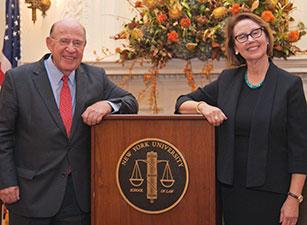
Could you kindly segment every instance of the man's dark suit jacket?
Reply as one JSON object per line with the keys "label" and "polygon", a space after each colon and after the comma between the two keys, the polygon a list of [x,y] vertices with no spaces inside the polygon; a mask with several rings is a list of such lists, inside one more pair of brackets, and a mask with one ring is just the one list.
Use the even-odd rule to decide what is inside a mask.
{"label": "man's dark suit jacket", "polygon": [[[252,117],[249,149],[248,150],[247,179],[246,187],[271,191],[279,193],[287,193],[289,188],[291,173],[307,173],[307,111],[302,82],[300,78],[292,75],[276,66],[271,62],[257,103]],[[206,86],[186,95],[180,96],[177,101],[176,108],[176,113],[181,104],[187,100],[204,101],[209,104],[217,106],[224,112],[228,119],[221,124],[217,129],[217,177],[219,181],[225,184],[233,185],[234,170],[235,120],[236,108],[242,84],[247,67],[240,67],[238,68],[223,71],[217,80]]]}
{"label": "man's dark suit jacket", "polygon": [[61,206],[65,190],[67,178],[66,172],[69,164],[71,165],[73,181],[77,199],[79,205],[84,212],[89,212],[90,208],[90,127],[83,123],[81,115],[88,106],[100,100],[107,100],[120,105],[119,113],[137,113],[138,107],[136,100],[131,94],[119,88],[108,79],[103,69],[84,64],[80,65],[76,72],[76,104],[70,138],[68,138],[57,106],[54,97],[43,61],[50,55],[46,55],[38,62],[21,66],[7,72],[0,96],[0,189],[16,185],[20,186],[21,198],[18,202],[8,206],[14,213],[31,217],[49,217],[55,215]]}

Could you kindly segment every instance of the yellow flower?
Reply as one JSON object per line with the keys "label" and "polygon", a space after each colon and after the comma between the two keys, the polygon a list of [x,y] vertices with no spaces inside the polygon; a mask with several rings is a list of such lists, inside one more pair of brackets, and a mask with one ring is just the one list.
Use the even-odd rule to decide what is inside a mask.
{"label": "yellow flower", "polygon": [[226,7],[219,7],[215,9],[214,9],[212,13],[213,17],[217,19],[221,18],[225,15],[226,15],[228,10],[227,9]]}
{"label": "yellow flower", "polygon": [[42,0],[40,3],[39,7],[43,12],[48,10],[49,9],[51,5],[51,1],[49,0]]}
{"label": "yellow flower", "polygon": [[277,6],[278,0],[266,0],[266,2],[270,7],[275,8],[276,4]]}
{"label": "yellow flower", "polygon": [[179,18],[182,14],[182,6],[178,3],[174,5],[170,8],[169,9],[169,17],[173,19],[175,19]]}
{"label": "yellow flower", "polygon": [[158,1],[154,0],[143,0],[143,4],[150,9],[155,7],[158,3]]}
{"label": "yellow flower", "polygon": [[127,31],[125,30],[123,31],[122,31],[114,36],[115,41],[116,40],[121,39],[127,39],[129,35]]}
{"label": "yellow flower", "polygon": [[136,28],[134,28],[131,33],[130,35],[132,36],[130,37],[136,40],[141,40],[142,39],[144,35],[142,31],[140,29]]}
{"label": "yellow flower", "polygon": [[145,15],[144,13],[143,20],[145,25],[149,25],[151,21],[151,20],[147,13]]}

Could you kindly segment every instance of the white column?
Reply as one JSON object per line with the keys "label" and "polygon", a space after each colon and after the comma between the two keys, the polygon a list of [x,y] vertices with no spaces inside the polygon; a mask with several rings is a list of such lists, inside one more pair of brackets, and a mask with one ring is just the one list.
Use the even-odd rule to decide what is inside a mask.
{"label": "white column", "polygon": [[[294,25],[301,21],[304,22],[306,29],[307,27],[307,15],[306,11],[307,5],[307,1],[305,0],[293,0],[293,2],[295,9],[294,9],[292,14],[290,14],[294,17],[295,21]],[[303,50],[307,50],[307,35],[305,35],[300,41],[296,43],[297,46]]]}

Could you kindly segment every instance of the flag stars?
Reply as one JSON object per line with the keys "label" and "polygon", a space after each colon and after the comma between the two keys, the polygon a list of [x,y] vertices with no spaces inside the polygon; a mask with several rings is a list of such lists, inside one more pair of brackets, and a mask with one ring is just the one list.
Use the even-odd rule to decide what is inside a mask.
{"label": "flag stars", "polygon": [[18,63],[17,63],[20,58],[20,32],[19,27],[20,29],[19,12],[18,1],[16,0],[6,0],[7,11],[5,17],[6,22],[4,27],[5,27],[4,41],[3,46],[3,56],[7,58],[11,65],[11,68],[16,67]]}

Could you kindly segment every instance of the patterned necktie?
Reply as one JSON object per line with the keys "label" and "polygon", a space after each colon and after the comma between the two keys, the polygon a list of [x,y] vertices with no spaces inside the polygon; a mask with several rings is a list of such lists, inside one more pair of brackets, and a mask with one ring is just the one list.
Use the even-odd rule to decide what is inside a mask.
{"label": "patterned necktie", "polygon": [[59,109],[60,107],[60,112],[67,134],[68,138],[70,136],[70,132],[72,124],[72,99],[70,91],[68,84],[68,76],[66,76],[64,75],[61,80],[63,81],[63,84],[60,95],[60,104]]}

